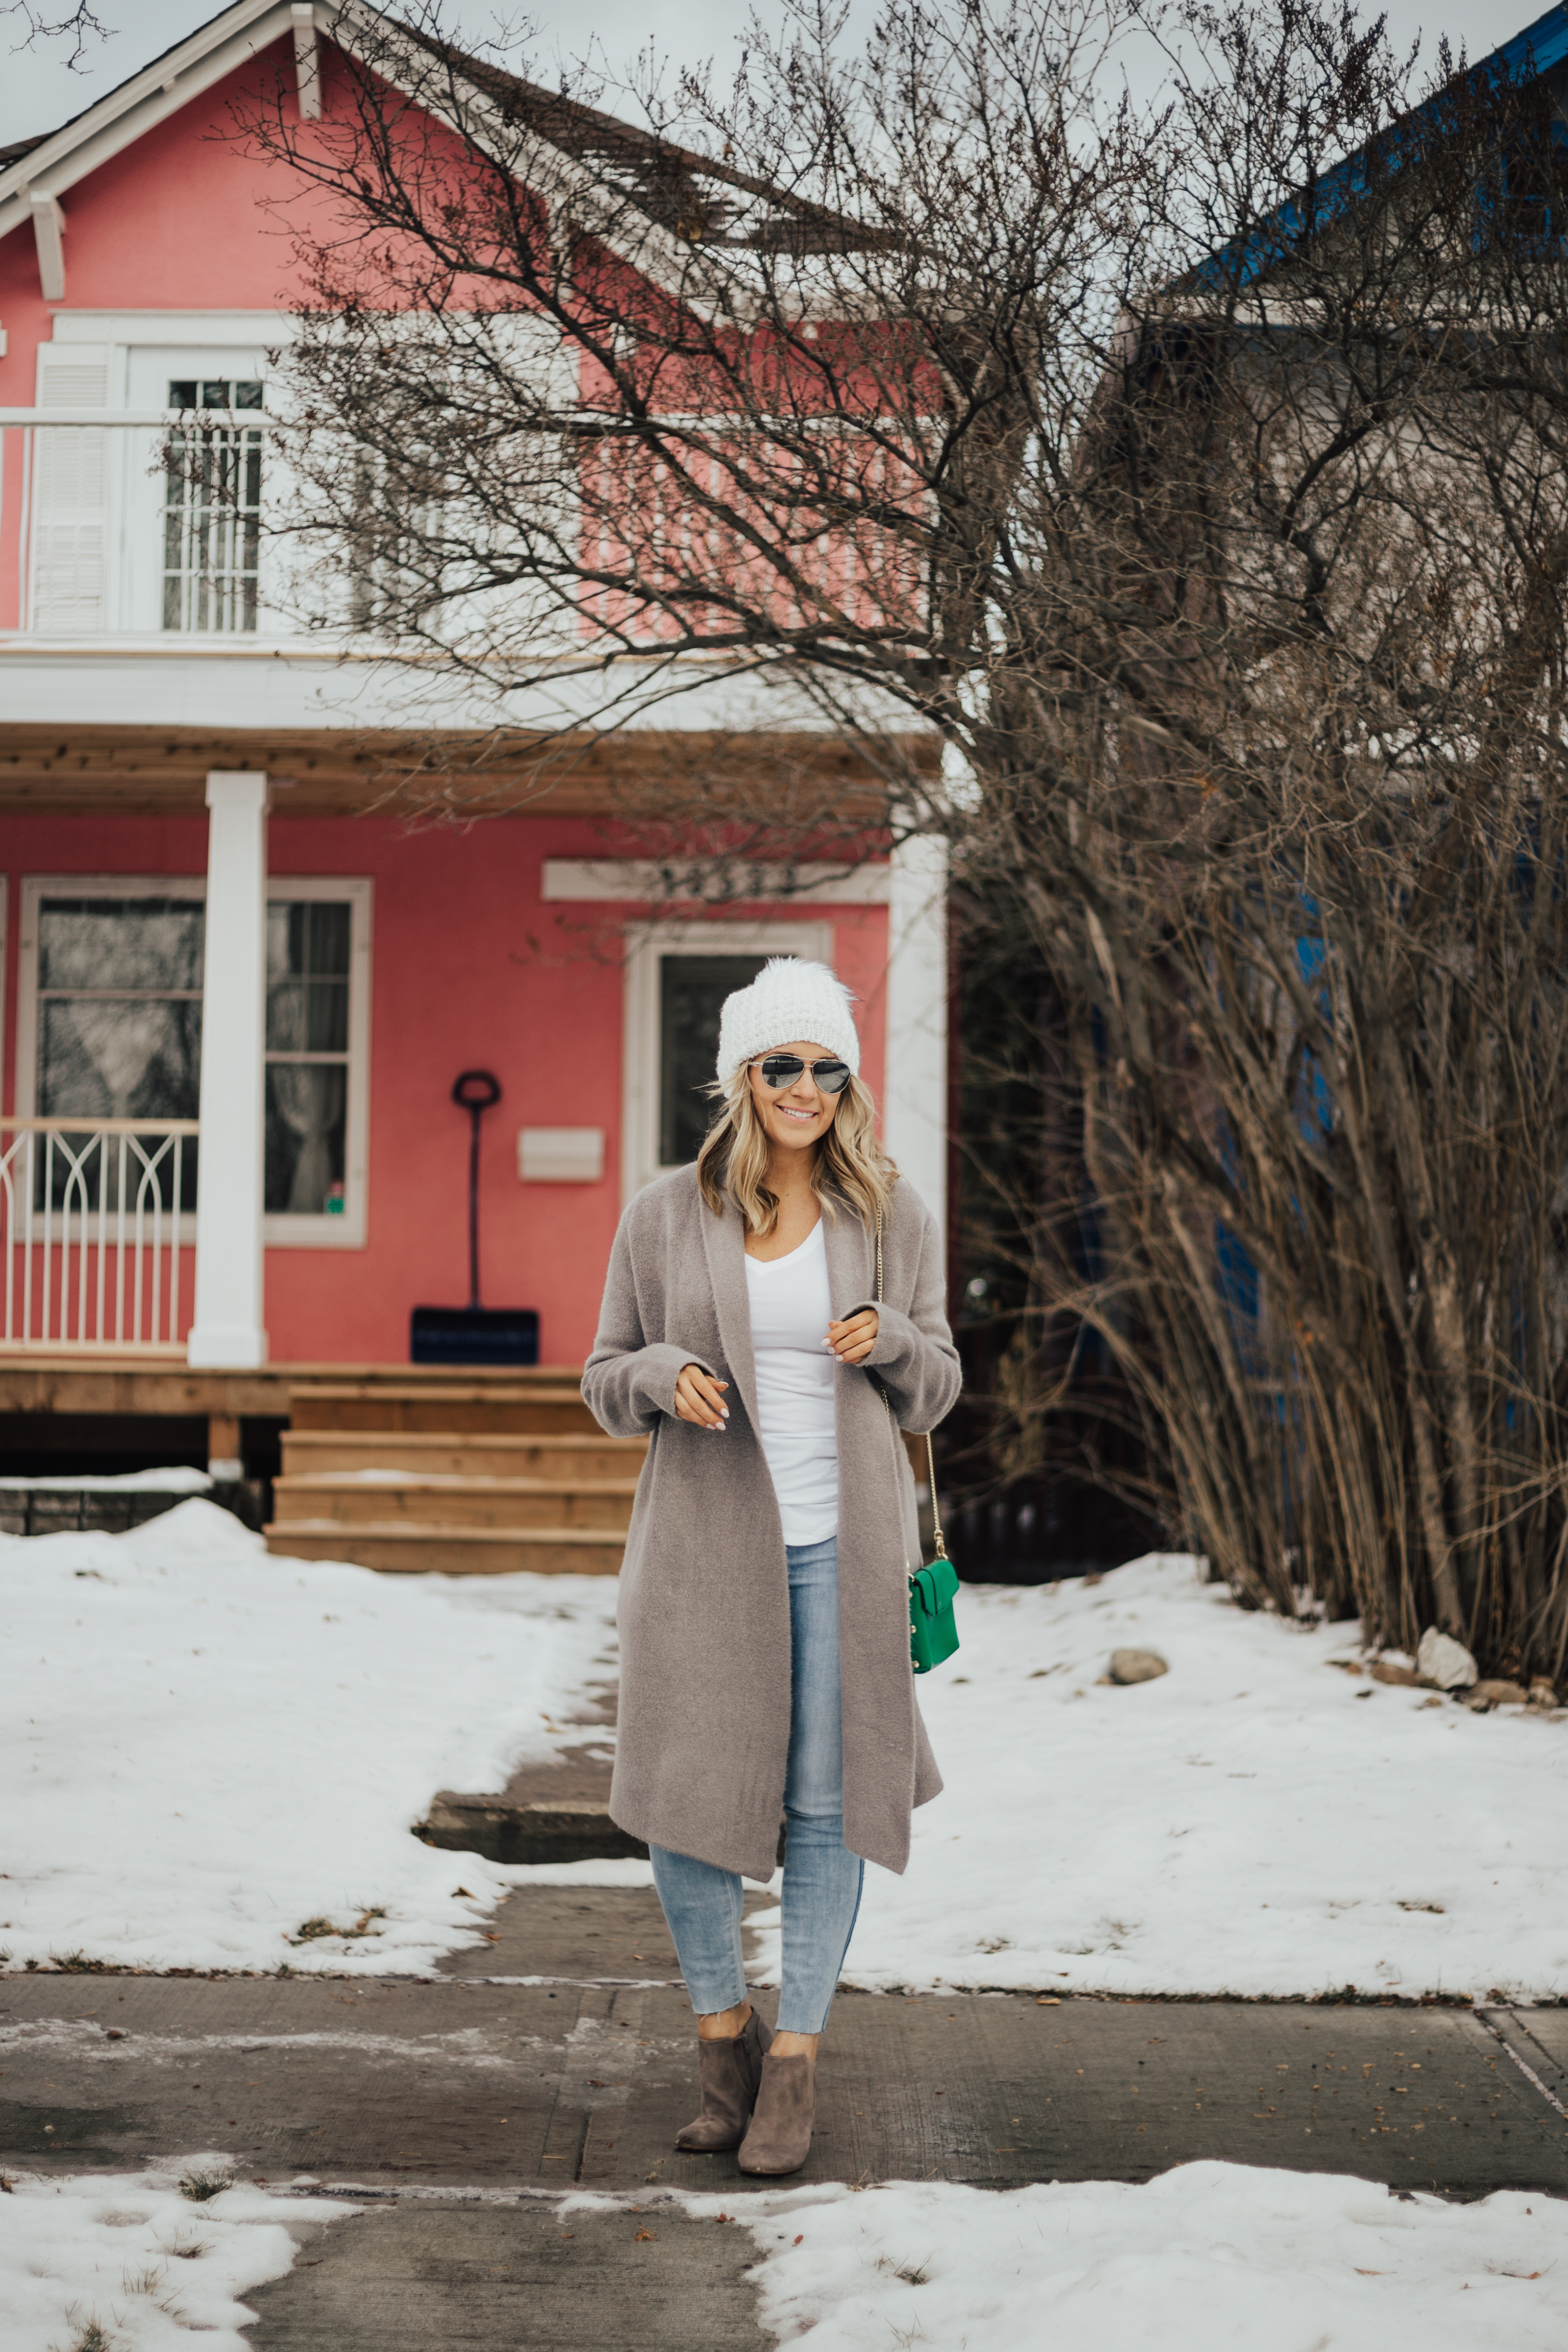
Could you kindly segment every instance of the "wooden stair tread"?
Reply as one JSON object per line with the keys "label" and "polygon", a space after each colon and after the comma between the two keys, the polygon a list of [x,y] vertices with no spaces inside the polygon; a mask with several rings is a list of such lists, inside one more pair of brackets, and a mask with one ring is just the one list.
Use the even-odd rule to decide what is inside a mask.
{"label": "wooden stair tread", "polygon": [[612,1529],[538,1527],[487,1528],[455,1522],[413,1520],[348,1522],[329,1518],[270,1521],[262,1531],[268,1540],[277,1538],[281,1545],[300,1537],[379,1542],[455,1542],[482,1545],[513,1543],[528,1546],[559,1545],[623,1549],[624,1535]]}
{"label": "wooden stair tread", "polygon": [[648,1441],[612,1439],[596,1427],[580,1393],[578,1368],[421,1368],[303,1379],[289,1387],[294,1425],[283,1433],[285,1469],[274,1482],[275,1513],[264,1534],[274,1554],[339,1559],[388,1573],[497,1574],[523,1570],[614,1574],[622,1565],[626,1527]]}
{"label": "wooden stair tread", "polygon": [[340,1490],[360,1495],[382,1489],[397,1492],[554,1495],[635,1496],[638,1481],[633,1478],[590,1479],[552,1479],[458,1472],[445,1473],[371,1468],[363,1470],[291,1472],[274,1479],[274,1492],[325,1494]]}
{"label": "wooden stair tread", "polygon": [[644,1437],[617,1438],[602,1433],[493,1432],[371,1430],[356,1428],[343,1431],[316,1429],[285,1430],[284,1441],[288,1446],[333,1445],[345,1444],[394,1445],[413,1449],[459,1445],[466,1449],[515,1449],[547,1447],[565,1449],[622,1449],[644,1454],[650,1442]]}
{"label": "wooden stair tread", "polygon": [[369,1389],[385,1384],[473,1385],[489,1382],[578,1384],[583,1373],[582,1362],[531,1366],[435,1365],[394,1361],[376,1364],[348,1363],[282,1365],[277,1368],[290,1374],[290,1385],[298,1389],[351,1383]]}
{"label": "wooden stair tread", "polygon": [[525,1385],[513,1381],[509,1383],[432,1385],[414,1381],[365,1383],[309,1382],[295,1385],[290,1391],[291,1402],[364,1402],[446,1404],[478,1402],[497,1404],[517,1403],[583,1403],[580,1388],[572,1383]]}

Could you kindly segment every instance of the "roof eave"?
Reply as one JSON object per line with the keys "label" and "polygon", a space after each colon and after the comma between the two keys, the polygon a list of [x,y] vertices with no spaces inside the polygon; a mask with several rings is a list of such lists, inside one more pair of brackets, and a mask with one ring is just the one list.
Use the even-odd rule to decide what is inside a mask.
{"label": "roof eave", "polygon": [[34,193],[59,198],[77,184],[287,32],[293,23],[287,0],[235,0],[235,5],[36,146],[0,174],[0,238],[31,218],[29,198]]}

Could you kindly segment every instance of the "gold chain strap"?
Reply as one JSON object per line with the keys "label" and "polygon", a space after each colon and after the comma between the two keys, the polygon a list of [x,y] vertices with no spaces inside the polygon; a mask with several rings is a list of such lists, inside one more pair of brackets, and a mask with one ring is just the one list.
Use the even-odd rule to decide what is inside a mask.
{"label": "gold chain strap", "polygon": [[[927,1431],[925,1440],[927,1455],[929,1488],[932,1508],[936,1558],[942,1559],[947,1559],[940,1517],[932,1436]],[[879,1310],[883,1301],[883,1232],[880,1217],[875,1225],[875,1296]],[[884,1383],[879,1382],[891,1429],[893,1425],[891,1403]]]}

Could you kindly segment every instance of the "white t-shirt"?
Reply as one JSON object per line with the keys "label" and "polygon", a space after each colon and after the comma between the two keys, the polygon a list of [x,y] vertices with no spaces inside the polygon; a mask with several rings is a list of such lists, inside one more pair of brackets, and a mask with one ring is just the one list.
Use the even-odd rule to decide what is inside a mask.
{"label": "white t-shirt", "polygon": [[746,1256],[761,1444],[777,1494],[786,1545],[817,1544],[837,1535],[839,1483],[834,1383],[838,1361],[823,1345],[831,1311],[823,1229],[821,1218],[808,1239],[786,1256],[767,1262]]}

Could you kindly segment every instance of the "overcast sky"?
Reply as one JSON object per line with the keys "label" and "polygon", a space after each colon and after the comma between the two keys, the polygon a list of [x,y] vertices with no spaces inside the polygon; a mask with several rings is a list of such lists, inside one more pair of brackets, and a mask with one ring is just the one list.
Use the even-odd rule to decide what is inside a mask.
{"label": "overcast sky", "polygon": [[[94,0],[101,19],[115,28],[111,39],[90,42],[78,69],[71,71],[60,43],[42,41],[6,56],[20,29],[16,5],[0,4],[0,143],[49,129],[68,119],[214,14],[212,0]],[[541,0],[528,13],[544,28],[532,52],[536,69],[547,68],[558,56],[570,60],[597,41],[612,68],[621,68],[648,42],[678,65],[710,59],[721,72],[737,61],[748,10],[745,0]],[[1404,44],[1420,34],[1426,58],[1433,55],[1441,34],[1479,57],[1535,19],[1540,6],[1482,6],[1479,0],[1390,0],[1386,11],[1393,37]],[[494,0],[448,0],[447,18],[465,37],[477,40],[495,30],[498,15],[515,16],[514,9],[497,10]],[[851,0],[852,27],[870,26],[875,0]]]}

